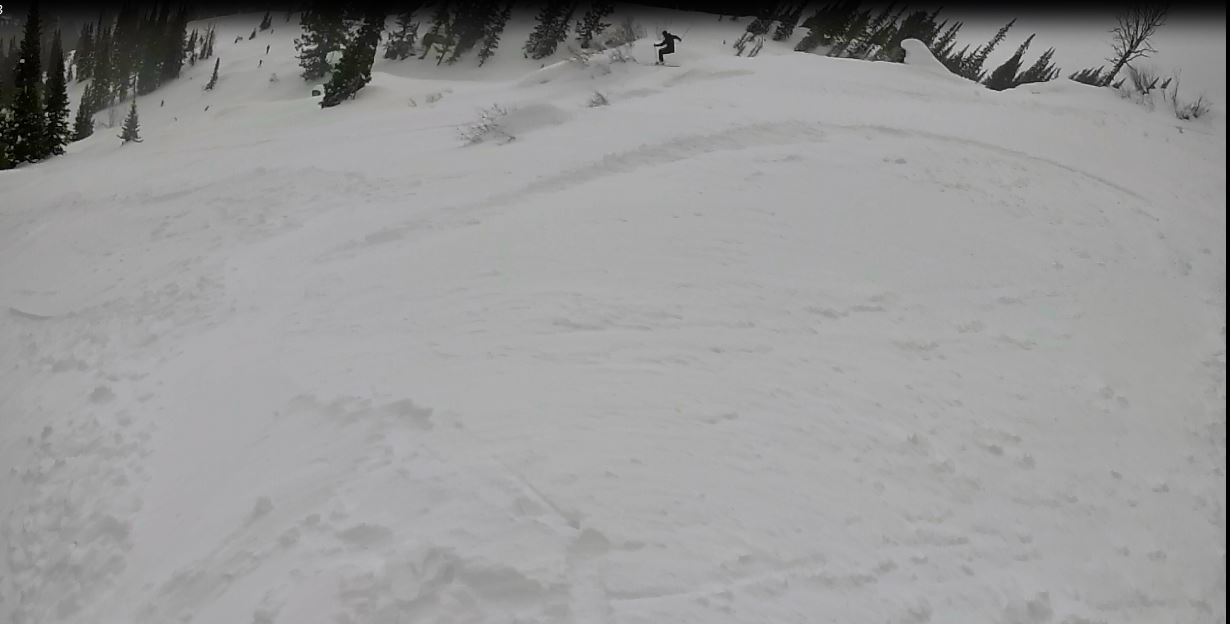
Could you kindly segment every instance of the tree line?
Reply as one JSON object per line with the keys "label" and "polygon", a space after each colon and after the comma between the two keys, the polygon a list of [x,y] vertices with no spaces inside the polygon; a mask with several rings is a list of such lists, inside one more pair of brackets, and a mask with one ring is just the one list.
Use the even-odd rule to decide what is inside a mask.
{"label": "tree line", "polygon": [[[144,10],[127,0],[115,17],[84,25],[71,61],[65,58],[60,32],[44,33],[36,2],[31,3],[19,46],[14,38],[0,48],[0,169],[61,154],[67,142],[91,136],[94,114],[128,98],[149,93],[178,76],[185,62],[191,65],[214,56],[215,30],[187,30],[188,10],[163,2]],[[301,35],[295,40],[296,56],[305,81],[327,80],[320,106],[329,108],[355,96],[371,79],[371,69],[383,39],[385,59],[400,60],[412,57],[452,66],[471,54],[480,67],[493,58],[517,0],[398,0],[392,29],[386,26],[391,7],[378,2],[347,6],[328,0],[308,0],[300,14]],[[1024,58],[1035,36],[1026,37],[1010,58],[991,70],[986,64],[992,52],[1003,43],[1016,20],[1008,21],[985,45],[956,47],[963,22],[939,19],[941,11],[911,10],[895,3],[879,9],[864,9],[858,0],[834,0],[815,9],[809,0],[780,0],[746,5],[754,18],[734,44],[737,55],[755,56],[767,40],[790,41],[799,27],[807,30],[794,50],[838,57],[897,62],[905,59],[903,40],[919,39],[951,72],[999,91],[1058,77],[1051,47],[1026,66]],[[634,37],[605,21],[614,13],[614,0],[541,0],[531,32],[519,49],[524,58],[540,60],[555,54],[571,38],[582,49],[626,43]],[[1111,86],[1115,77],[1130,62],[1154,52],[1148,41],[1167,17],[1164,5],[1140,5],[1120,14],[1114,34],[1112,69],[1094,68],[1073,72],[1072,79],[1100,86]],[[67,81],[88,81],[72,125],[68,123]],[[249,39],[273,24],[267,11]],[[217,58],[206,91],[217,85],[220,62]],[[135,100],[130,115],[135,125]]]}
{"label": "tree line", "polygon": [[[83,25],[70,64],[65,58],[59,30],[51,34],[49,63],[43,64],[43,25],[37,2],[30,3],[19,48],[0,59],[0,68],[10,68],[6,79],[0,82],[0,169],[61,154],[68,142],[88,137],[94,132],[94,114],[116,103],[153,92],[158,86],[178,77],[186,60],[192,63],[213,54],[213,32],[187,34],[188,8],[163,2],[146,9],[127,1],[111,19],[101,14],[97,21]],[[88,80],[75,117],[70,125],[66,82],[75,78],[79,82]]]}

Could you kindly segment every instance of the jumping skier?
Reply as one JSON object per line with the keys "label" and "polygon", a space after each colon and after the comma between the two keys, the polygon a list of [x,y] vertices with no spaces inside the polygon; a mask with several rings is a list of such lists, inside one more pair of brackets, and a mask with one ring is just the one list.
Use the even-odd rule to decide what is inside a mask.
{"label": "jumping skier", "polygon": [[681,37],[672,34],[664,30],[662,33],[662,41],[654,44],[655,47],[659,48],[657,65],[664,65],[664,55],[675,53],[674,41],[682,41]]}

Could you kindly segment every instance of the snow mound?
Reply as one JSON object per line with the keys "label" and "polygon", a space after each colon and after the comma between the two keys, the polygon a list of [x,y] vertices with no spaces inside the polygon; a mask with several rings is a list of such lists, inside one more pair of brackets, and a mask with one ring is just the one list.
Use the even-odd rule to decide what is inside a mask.
{"label": "snow mound", "polygon": [[969,82],[954,74],[938,60],[924,42],[913,38],[903,40],[901,45],[906,54],[904,64],[914,68],[917,68],[963,82]]}

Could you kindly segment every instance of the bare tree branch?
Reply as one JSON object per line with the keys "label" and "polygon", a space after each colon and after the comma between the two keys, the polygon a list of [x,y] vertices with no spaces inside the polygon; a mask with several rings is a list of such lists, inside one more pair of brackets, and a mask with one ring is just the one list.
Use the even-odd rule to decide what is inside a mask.
{"label": "bare tree branch", "polygon": [[1112,44],[1114,56],[1106,60],[1113,64],[1111,72],[1104,78],[1103,84],[1110,84],[1119,71],[1128,63],[1157,52],[1148,41],[1167,20],[1169,5],[1163,2],[1146,2],[1133,4],[1117,17],[1117,26],[1110,31],[1114,37]]}

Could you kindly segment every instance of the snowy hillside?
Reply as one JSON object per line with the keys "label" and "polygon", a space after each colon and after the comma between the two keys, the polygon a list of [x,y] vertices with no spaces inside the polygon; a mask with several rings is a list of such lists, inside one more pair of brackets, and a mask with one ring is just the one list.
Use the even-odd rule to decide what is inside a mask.
{"label": "snowy hillside", "polygon": [[[64,156],[0,174],[0,621],[15,624],[317,624],[1211,623],[1226,622],[1225,487],[1226,136],[1223,114],[1189,123],[1068,80],[995,93],[932,68],[920,50],[905,65],[834,59],[770,49],[749,60],[723,46],[740,25],[661,12],[641,18],[647,29],[685,32],[675,68],[603,61],[536,68],[514,51],[523,37],[511,29],[493,66],[479,70],[379,60],[372,84],[343,106],[320,110],[293,65],[293,22],[247,41],[259,14],[217,20],[221,82],[203,93],[213,60],[139,101],[144,143],[124,145],[104,126]],[[493,103],[507,110],[504,139],[465,146],[457,132]],[[632,51],[644,63],[653,57],[648,39]],[[587,105],[598,90],[610,105]]]}

